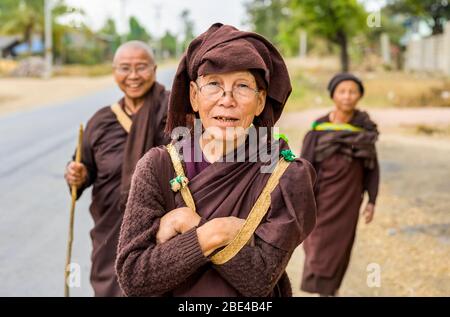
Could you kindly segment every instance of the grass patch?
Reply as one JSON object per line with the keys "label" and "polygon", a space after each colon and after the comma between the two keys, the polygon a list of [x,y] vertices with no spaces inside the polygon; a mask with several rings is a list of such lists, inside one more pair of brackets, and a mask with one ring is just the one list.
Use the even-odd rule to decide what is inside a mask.
{"label": "grass patch", "polygon": [[369,107],[450,107],[450,80],[442,77],[418,74],[411,74],[399,72],[381,72],[379,73],[369,73],[362,76],[365,83],[367,93],[361,103]]}
{"label": "grass patch", "polygon": [[70,65],[56,66],[54,69],[54,76],[60,76],[69,77],[73,76],[82,77],[95,77],[109,75],[112,73],[112,68],[111,64],[87,65],[83,65],[73,64],[75,65]]}
{"label": "grass patch", "polygon": [[337,60],[331,58],[327,59],[321,59],[309,58],[307,59],[287,59],[287,65],[291,80],[292,92],[287,102],[285,110],[290,111],[298,111],[311,108],[322,107],[330,106],[331,102],[326,88],[329,80],[333,74],[337,72],[337,69],[332,68],[337,65]]}

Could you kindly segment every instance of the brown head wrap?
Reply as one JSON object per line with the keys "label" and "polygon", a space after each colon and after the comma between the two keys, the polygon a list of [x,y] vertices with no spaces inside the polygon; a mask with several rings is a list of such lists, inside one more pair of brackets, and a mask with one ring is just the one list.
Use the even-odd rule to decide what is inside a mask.
{"label": "brown head wrap", "polygon": [[215,73],[222,73],[243,70],[248,70],[254,75],[259,88],[266,89],[267,95],[265,107],[262,113],[254,119],[255,126],[273,126],[281,115],[284,105],[292,90],[289,75],[285,64],[280,54],[272,44],[259,34],[241,31],[232,26],[215,23],[207,31],[193,40],[182,58],[175,76],[169,101],[168,118],[166,129],[169,134],[176,126],[186,126],[191,127],[191,122],[194,112],[190,103],[189,91],[190,87],[190,81],[194,81],[200,76]]}

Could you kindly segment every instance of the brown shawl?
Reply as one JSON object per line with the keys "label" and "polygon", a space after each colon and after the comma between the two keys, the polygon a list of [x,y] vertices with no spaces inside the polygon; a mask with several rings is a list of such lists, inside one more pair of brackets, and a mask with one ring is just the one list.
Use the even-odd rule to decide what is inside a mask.
{"label": "brown shawl", "polygon": [[[320,131],[312,130],[308,132],[303,143],[302,156],[312,163],[319,163],[334,154],[339,153],[343,154],[350,159],[355,158],[359,158],[364,159],[364,168],[373,169],[376,164],[376,151],[375,146],[379,133],[376,124],[372,121],[367,113],[363,111],[355,110],[354,116],[349,123],[365,130],[360,132],[340,131]],[[328,122],[328,115],[316,120],[316,123]]]}
{"label": "brown shawl", "polygon": [[371,131],[356,132],[342,131],[336,131],[333,133],[328,133],[319,135],[315,151],[315,157],[317,162],[321,162],[325,159],[336,153],[340,153],[343,154],[350,159],[353,158],[360,158],[364,160],[364,167],[371,169],[375,168],[375,160],[376,156],[375,143],[377,139],[378,133]]}
{"label": "brown shawl", "polygon": [[[132,126],[125,145],[123,166],[122,167],[121,192],[121,207],[124,209],[131,183],[131,178],[138,160],[150,149],[155,146],[169,143],[170,137],[164,133],[164,128],[166,123],[167,107],[167,101],[169,96],[169,92],[165,90],[164,86],[156,82],[146,95],[143,107],[139,110],[139,114],[134,117]],[[123,105],[124,99],[119,102]]]}
{"label": "brown shawl", "polygon": [[199,76],[214,73],[222,73],[243,70],[250,70],[254,74],[261,74],[255,76],[259,87],[268,87],[265,107],[262,113],[254,119],[254,125],[259,126],[273,126],[281,115],[284,105],[292,90],[288,72],[285,64],[280,54],[272,44],[259,34],[237,30],[233,26],[216,23],[205,32],[192,41],[182,58],[175,77],[169,102],[168,121],[166,130],[170,132],[177,126],[192,126],[190,120],[194,113],[190,104],[189,91],[190,81],[194,81]]}
{"label": "brown shawl", "polygon": [[[263,149],[266,143],[266,134],[258,134],[258,147],[249,147],[249,137],[246,142],[220,162],[215,162],[207,167],[189,182],[189,188],[192,194],[198,211],[202,218],[209,220],[214,218],[231,216],[246,219],[249,213],[266,184],[271,174],[261,172],[263,166],[267,166],[269,162],[260,161],[257,154],[265,151],[272,153],[272,162],[276,163],[280,156],[280,151],[289,149],[288,144],[283,140],[269,142],[269,150]],[[291,163],[280,180],[278,189],[281,200],[273,203],[264,220],[254,232],[266,242],[285,251],[292,251],[311,231],[315,222],[315,203],[312,189],[316,176],[312,167],[305,160],[297,161]],[[245,162],[227,159],[233,154],[235,158],[238,153],[244,153]],[[185,206],[181,195],[176,194],[176,207]],[[302,193],[301,197],[294,198],[295,193]],[[308,212],[307,216],[298,211]]]}
{"label": "brown shawl", "polygon": [[[121,285],[128,296],[266,296],[289,295],[289,283],[284,270],[292,251],[313,229],[316,217],[316,209],[314,195],[312,188],[315,180],[315,172],[311,165],[304,160],[298,159],[292,162],[281,178],[279,184],[271,194],[271,206],[265,218],[256,231],[255,246],[246,246],[230,261],[222,265],[214,265],[202,254],[194,228],[190,231],[176,236],[162,244],[156,245],[156,236],[160,223],[160,217],[174,209],[185,205],[179,192],[175,193],[171,190],[169,181],[176,175],[168,153],[164,147],[151,149],[138,163],[121,231],[116,268]],[[261,173],[259,167],[263,162],[215,162],[207,167],[199,174],[192,178],[189,185],[195,201],[198,213],[203,218],[201,224],[214,218],[231,215],[246,217],[264,186],[270,174]]]}

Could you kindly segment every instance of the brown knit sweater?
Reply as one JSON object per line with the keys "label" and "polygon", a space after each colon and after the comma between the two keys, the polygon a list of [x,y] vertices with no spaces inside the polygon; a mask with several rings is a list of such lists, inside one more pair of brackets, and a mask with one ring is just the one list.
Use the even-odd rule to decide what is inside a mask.
{"label": "brown knit sweater", "polygon": [[[177,236],[162,244],[155,243],[161,217],[167,212],[167,194],[160,189],[163,183],[160,179],[161,167],[155,164],[159,149],[151,149],[138,163],[133,179],[128,203],[122,225],[117,254],[116,267],[119,283],[126,296],[169,296],[182,294],[176,290],[199,272],[212,268],[235,289],[237,296],[292,296],[292,292],[285,268],[292,253],[274,247],[255,236],[254,245],[247,245],[232,259],[223,265],[217,266],[211,263],[208,257],[204,256],[201,250],[195,228]],[[199,296],[212,296],[208,289]]]}

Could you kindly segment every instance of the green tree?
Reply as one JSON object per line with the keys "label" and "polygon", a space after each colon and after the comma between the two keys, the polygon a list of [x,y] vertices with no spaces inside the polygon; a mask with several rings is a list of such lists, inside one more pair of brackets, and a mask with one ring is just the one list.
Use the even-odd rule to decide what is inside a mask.
{"label": "green tree", "polygon": [[136,17],[130,17],[129,22],[129,24],[130,30],[126,40],[139,40],[144,42],[148,42],[152,39],[150,35],[145,28],[145,27],[140,24]]}
{"label": "green tree", "polygon": [[348,49],[350,40],[359,33],[366,31],[366,21],[367,15],[363,6],[355,0],[338,0],[328,1],[306,0],[288,0],[289,14],[289,18],[282,23],[280,38],[286,41],[288,37],[295,42],[299,37],[292,37],[300,28],[306,30],[313,36],[319,36],[339,46],[340,50],[341,69],[344,71],[349,71],[349,54]]}
{"label": "green tree", "polygon": [[164,35],[161,39],[161,48],[163,52],[168,52],[168,54],[172,57],[176,56],[177,52],[177,38],[170,31],[166,31]]}
{"label": "green tree", "polygon": [[[31,43],[33,34],[37,33],[44,34],[44,0],[22,0],[18,1],[10,0],[1,0],[0,5],[0,21],[3,21],[0,25],[0,32],[6,34],[21,34],[24,41],[28,43],[31,51]],[[52,13],[52,22],[54,30],[61,30],[60,25],[56,22],[59,17],[77,11],[73,8],[66,6],[63,0],[60,0],[53,4]],[[53,38],[57,42],[61,41],[61,37]],[[61,33],[56,32],[59,36]],[[78,12],[82,13],[79,9]]]}
{"label": "green tree", "polygon": [[69,29],[64,35],[64,63],[69,64],[77,64],[94,65],[102,63],[110,57],[110,44],[108,40],[105,40],[105,37],[93,31],[85,24],[81,24],[76,28]]}
{"label": "green tree", "polygon": [[418,19],[427,23],[431,29],[433,35],[443,33],[445,23],[450,19],[450,5],[448,0],[390,0],[386,8],[394,14],[402,15],[411,20]]}
{"label": "green tree", "polygon": [[276,44],[281,40],[278,36],[280,29],[280,23],[288,17],[288,11],[286,8],[288,0],[252,0],[254,1],[249,1],[244,4],[249,19],[245,22],[250,25],[253,31],[263,35]]}
{"label": "green tree", "polygon": [[121,38],[117,31],[117,28],[115,22],[112,18],[108,18],[105,23],[103,27],[100,29],[99,34],[107,38],[110,43],[111,43],[110,48],[110,53],[115,52],[120,45],[121,43]]}

